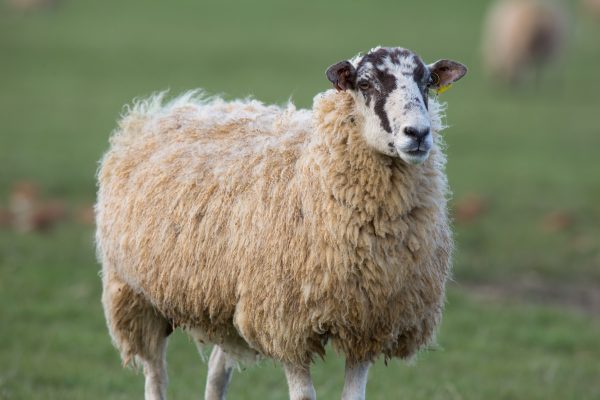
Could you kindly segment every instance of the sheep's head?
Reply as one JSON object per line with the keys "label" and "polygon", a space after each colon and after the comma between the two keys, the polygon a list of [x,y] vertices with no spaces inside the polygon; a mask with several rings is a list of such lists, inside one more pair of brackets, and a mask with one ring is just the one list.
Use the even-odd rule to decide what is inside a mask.
{"label": "sheep's head", "polygon": [[334,64],[327,71],[327,76],[337,90],[348,90],[355,99],[357,110],[363,114],[365,123],[363,132],[365,140],[376,151],[394,157],[398,157],[411,164],[420,164],[426,160],[433,145],[430,116],[428,110],[428,101],[429,91],[443,88],[463,77],[467,70],[465,66],[457,62],[448,60],[440,60],[427,66],[419,56],[409,50],[401,48],[377,48],[372,50],[368,54]]}

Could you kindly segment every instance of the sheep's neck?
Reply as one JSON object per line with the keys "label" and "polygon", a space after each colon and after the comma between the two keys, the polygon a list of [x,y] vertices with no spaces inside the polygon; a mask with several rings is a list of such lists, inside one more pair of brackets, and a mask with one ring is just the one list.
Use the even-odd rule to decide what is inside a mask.
{"label": "sheep's neck", "polygon": [[349,95],[339,94],[330,95],[331,99],[322,100],[321,108],[315,113],[317,133],[309,151],[312,155],[310,161],[316,167],[311,169],[317,176],[312,177],[320,183],[317,189],[323,193],[325,199],[332,199],[338,207],[351,210],[365,220],[372,220],[383,214],[388,218],[408,214],[413,208],[421,206],[422,202],[417,189],[431,173],[432,165],[428,162],[420,166],[409,166],[399,160],[378,153],[368,147],[361,132],[363,120],[356,113],[353,101]]}

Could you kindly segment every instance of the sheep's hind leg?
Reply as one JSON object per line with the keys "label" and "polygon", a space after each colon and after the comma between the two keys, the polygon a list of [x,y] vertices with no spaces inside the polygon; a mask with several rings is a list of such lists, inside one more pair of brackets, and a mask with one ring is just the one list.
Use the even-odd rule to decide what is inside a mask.
{"label": "sheep's hind leg", "polygon": [[284,369],[288,384],[290,400],[316,400],[316,393],[312,381],[309,368],[308,367],[285,364]]}
{"label": "sheep's hind leg", "polygon": [[220,347],[215,345],[211,354],[208,365],[208,373],[205,394],[205,400],[224,400],[226,397],[227,390],[232,374],[235,363]]}
{"label": "sheep's hind leg", "polygon": [[142,294],[135,291],[121,280],[110,270],[105,270],[103,276],[103,288],[102,301],[109,329],[113,342],[120,352],[125,365],[135,361],[142,365],[145,378],[145,400],[162,400],[166,399],[167,376],[165,359],[168,336],[172,330],[171,325],[152,305]]}
{"label": "sheep's hind leg", "polygon": [[345,381],[342,396],[342,400],[364,400],[366,395],[366,388],[368,373],[371,363],[369,362],[364,362],[353,364],[346,362],[345,375]]}
{"label": "sheep's hind leg", "polygon": [[145,378],[145,400],[166,400],[166,389],[168,381],[166,369],[165,357],[166,353],[166,347],[167,341],[165,336],[159,345],[158,353],[151,357],[145,358],[139,355],[138,358],[142,364]]}

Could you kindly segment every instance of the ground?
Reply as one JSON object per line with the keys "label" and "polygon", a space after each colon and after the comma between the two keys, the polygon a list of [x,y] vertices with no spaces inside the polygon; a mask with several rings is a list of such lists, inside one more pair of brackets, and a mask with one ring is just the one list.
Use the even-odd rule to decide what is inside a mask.
{"label": "ground", "polygon": [[[323,72],[331,64],[379,44],[408,46],[429,62],[448,57],[468,64],[470,73],[442,97],[448,101],[448,174],[454,194],[451,202],[457,232],[454,277],[436,347],[420,355],[411,366],[395,361],[376,364],[369,377],[369,399],[600,399],[600,318],[600,240],[600,171],[596,163],[600,132],[596,121],[600,103],[596,73],[600,55],[600,26],[571,3],[570,48],[563,63],[545,72],[540,81],[512,91],[485,80],[479,57],[479,39],[486,2],[457,1],[411,2],[374,1],[357,6],[343,1],[286,3],[275,0],[234,4],[227,2],[63,1],[54,9],[24,13],[11,11],[4,3],[0,5],[0,210],[7,207],[13,186],[24,180],[37,182],[43,198],[61,200],[68,217],[47,232],[21,234],[0,226],[0,399],[112,399],[139,398],[143,390],[143,376],[121,368],[117,352],[111,346],[100,306],[100,283],[93,245],[93,228],[77,215],[94,201],[96,166],[124,103],[169,87],[173,94],[198,86],[230,98],[252,95],[266,102],[284,103],[291,97],[300,107],[309,107],[313,95],[329,87]],[[180,332],[175,334],[169,348],[170,399],[200,397],[206,371],[190,341]],[[235,373],[230,398],[280,399],[286,397],[284,374],[269,361]],[[335,398],[341,392],[343,362],[330,350],[325,361],[316,362],[313,374],[320,399]]]}

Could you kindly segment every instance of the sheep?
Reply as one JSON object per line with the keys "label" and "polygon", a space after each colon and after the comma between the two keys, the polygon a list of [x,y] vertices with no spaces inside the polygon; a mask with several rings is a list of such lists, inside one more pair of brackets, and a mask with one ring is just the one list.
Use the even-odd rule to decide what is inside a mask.
{"label": "sheep", "polygon": [[492,80],[512,86],[521,85],[532,73],[537,79],[543,67],[550,65],[559,59],[564,50],[566,44],[567,26],[566,16],[562,9],[551,3],[541,0],[500,0],[491,7],[485,22],[482,44],[482,52],[484,64],[488,74]]}
{"label": "sheep", "polygon": [[342,399],[364,399],[368,368],[378,357],[410,359],[422,347],[431,343],[442,312],[445,286],[449,273],[452,244],[446,206],[448,191],[441,135],[444,106],[428,92],[446,87],[466,74],[466,66],[446,59],[427,65],[412,51],[402,48],[375,48],[367,53],[332,65],[325,74],[335,87],[316,96],[311,110],[265,105],[255,100],[222,101],[192,92],[163,105],[163,94],[133,104],[122,119],[99,166],[96,211],[98,256],[102,266],[102,301],[110,334],[125,364],[141,365],[145,375],[145,399],[165,399],[167,380],[165,358],[167,337],[178,326],[191,335],[198,346],[213,344],[205,393],[205,399],[224,399],[234,365],[269,358],[283,364],[291,399],[316,399],[309,368],[315,356],[324,356],[327,342],[347,359]]}

